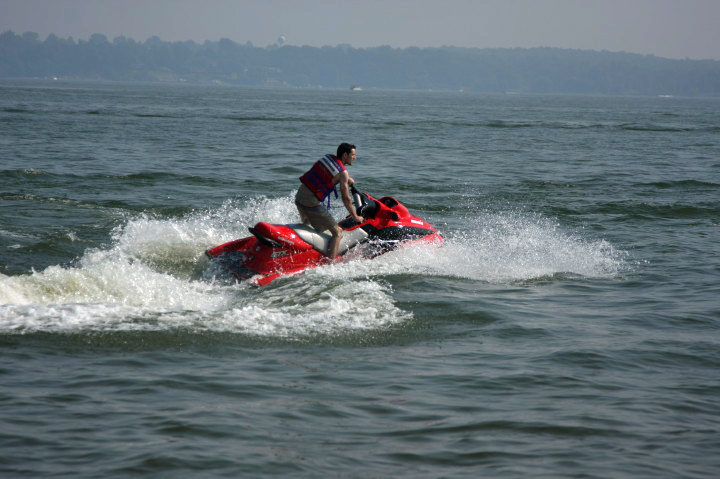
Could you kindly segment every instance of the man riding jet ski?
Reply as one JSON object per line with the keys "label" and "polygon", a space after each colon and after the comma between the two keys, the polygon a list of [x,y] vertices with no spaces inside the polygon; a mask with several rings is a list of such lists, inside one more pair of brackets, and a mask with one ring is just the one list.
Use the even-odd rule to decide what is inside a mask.
{"label": "man riding jet ski", "polygon": [[295,196],[295,201],[302,222],[310,225],[318,231],[329,230],[331,237],[326,256],[333,260],[337,254],[343,230],[337,223],[327,209],[322,207],[322,202],[327,198],[329,208],[330,194],[334,193],[337,199],[336,185],[339,185],[342,201],[349,213],[358,223],[362,223],[363,219],[355,210],[348,188],[355,182],[349,175],[346,165],[351,166],[356,158],[356,146],[348,143],[342,143],[338,146],[336,155],[327,154],[313,165],[310,170],[300,177],[301,184]]}
{"label": "man riding jet ski", "polygon": [[[250,229],[251,236],[226,243],[207,250],[206,254],[240,280],[248,280],[260,286],[267,285],[281,276],[294,274],[331,262],[329,256],[333,247],[331,234],[327,231],[320,232],[304,223],[282,225],[260,222]],[[337,224],[343,231],[337,244],[338,260],[344,261],[349,251],[358,251],[358,256],[372,258],[405,244],[418,241],[436,243],[442,242],[442,237],[433,226],[413,215],[396,199],[388,196],[376,199],[351,187],[353,198],[354,215],[350,215]]]}
{"label": "man riding jet ski", "polygon": [[[237,240],[212,248],[206,252],[209,257],[218,259],[220,264],[241,280],[250,279],[260,285],[268,284],[281,275],[294,274],[309,268],[335,261],[338,253],[344,255],[347,251],[360,245],[369,245],[362,255],[373,257],[395,247],[399,243],[415,240],[442,241],[441,237],[434,228],[421,219],[411,215],[405,207],[392,197],[385,197],[377,200],[357,191],[346,167],[352,165],[356,158],[356,146],[348,143],[341,143],[337,149],[337,155],[328,154],[315,163],[310,170],[300,177],[301,185],[295,197],[302,224],[277,225],[260,222],[250,229],[253,236]],[[337,197],[336,185],[339,185],[342,201],[349,213],[348,217],[338,223],[322,204],[332,192]],[[353,199],[348,189],[352,189]]]}

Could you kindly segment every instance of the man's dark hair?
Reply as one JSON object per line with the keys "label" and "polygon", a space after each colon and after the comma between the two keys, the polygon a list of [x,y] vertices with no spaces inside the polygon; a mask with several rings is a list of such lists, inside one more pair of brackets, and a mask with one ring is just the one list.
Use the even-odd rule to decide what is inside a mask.
{"label": "man's dark hair", "polygon": [[345,153],[351,153],[351,150],[356,149],[356,146],[352,144],[346,143],[344,142],[339,145],[337,149],[336,155],[340,160]]}

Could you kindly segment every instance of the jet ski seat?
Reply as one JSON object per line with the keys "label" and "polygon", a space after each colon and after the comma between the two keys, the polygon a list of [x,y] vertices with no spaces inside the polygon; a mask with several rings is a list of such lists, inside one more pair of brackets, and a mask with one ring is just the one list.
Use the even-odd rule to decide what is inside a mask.
{"label": "jet ski seat", "polygon": [[[313,248],[322,254],[328,256],[331,234],[327,231],[319,232],[310,226],[302,223],[287,225],[302,239],[313,246]],[[362,228],[356,228],[352,230],[343,232],[338,250],[338,254],[343,254],[350,248],[361,242],[369,236]]]}

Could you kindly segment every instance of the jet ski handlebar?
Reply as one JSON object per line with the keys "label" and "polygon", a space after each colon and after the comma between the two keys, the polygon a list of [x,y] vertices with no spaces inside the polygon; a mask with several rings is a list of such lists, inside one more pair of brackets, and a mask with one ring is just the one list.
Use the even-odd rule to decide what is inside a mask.
{"label": "jet ski handlebar", "polygon": [[357,213],[360,214],[360,211],[363,205],[363,199],[361,194],[355,187],[353,183],[352,185],[350,185],[351,194],[353,199],[353,203],[355,207]]}
{"label": "jet ski handlebar", "polygon": [[355,207],[357,214],[366,218],[372,218],[377,210],[377,205],[375,201],[368,198],[367,194],[360,192],[354,185],[350,185],[351,194],[353,199],[353,203]]}

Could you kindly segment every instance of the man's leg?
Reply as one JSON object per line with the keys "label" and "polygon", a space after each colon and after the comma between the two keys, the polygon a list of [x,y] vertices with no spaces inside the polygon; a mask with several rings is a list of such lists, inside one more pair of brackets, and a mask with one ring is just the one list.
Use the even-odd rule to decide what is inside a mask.
{"label": "man's leg", "polygon": [[310,225],[310,220],[307,214],[299,207],[298,206],[298,210],[300,218],[300,219],[303,224]]}
{"label": "man's leg", "polygon": [[335,224],[330,230],[332,236],[331,237],[329,245],[329,251],[328,256],[332,261],[336,257],[339,247],[341,238],[343,231],[339,225]]}

